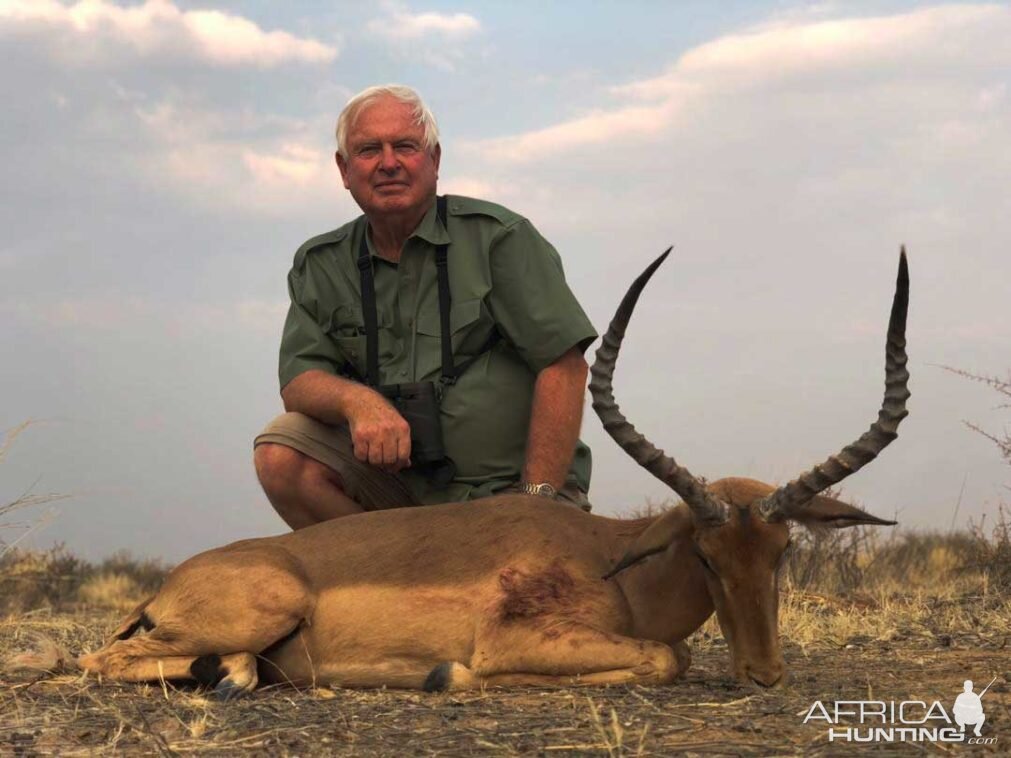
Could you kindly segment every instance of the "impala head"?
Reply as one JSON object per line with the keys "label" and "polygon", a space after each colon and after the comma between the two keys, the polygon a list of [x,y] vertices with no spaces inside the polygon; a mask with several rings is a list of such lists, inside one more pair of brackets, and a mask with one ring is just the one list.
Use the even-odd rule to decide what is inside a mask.
{"label": "impala head", "polygon": [[781,682],[785,670],[778,638],[778,570],[789,542],[789,523],[810,527],[841,528],[863,524],[894,525],[850,505],[820,494],[871,461],[897,436],[897,426],[907,413],[904,402],[909,398],[904,334],[908,301],[908,273],[904,250],[901,256],[886,345],[886,392],[876,422],[854,443],[780,488],[749,479],[727,478],[706,485],[639,434],[622,415],[613,398],[612,379],[618,351],[636,301],[651,276],[667,256],[670,249],[650,265],[627,292],[597,352],[590,385],[594,408],[608,432],[632,458],[668,485],[683,499],[685,506],[663,514],[638,537],[608,575],[607,579],[646,557],[666,550],[673,543],[690,544],[703,570],[706,586],[731,653],[735,674],[742,681],[769,687]]}

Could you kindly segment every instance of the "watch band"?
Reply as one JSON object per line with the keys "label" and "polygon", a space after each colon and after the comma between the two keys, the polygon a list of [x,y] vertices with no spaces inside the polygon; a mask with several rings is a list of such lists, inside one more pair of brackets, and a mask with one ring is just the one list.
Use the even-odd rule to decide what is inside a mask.
{"label": "watch band", "polygon": [[552,499],[556,497],[558,493],[554,486],[549,483],[536,483],[522,482],[518,485],[520,491],[526,494],[550,498]]}

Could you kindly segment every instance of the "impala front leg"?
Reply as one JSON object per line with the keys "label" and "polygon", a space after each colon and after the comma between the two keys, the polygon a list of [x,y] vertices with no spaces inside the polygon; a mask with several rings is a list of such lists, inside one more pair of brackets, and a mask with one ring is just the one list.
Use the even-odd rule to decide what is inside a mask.
{"label": "impala front leg", "polygon": [[423,685],[426,691],[475,688],[482,686],[547,686],[600,685],[629,683],[669,684],[687,669],[690,661],[687,645],[681,641],[674,649],[663,643],[637,639],[602,631],[581,623],[562,622],[549,626],[512,625],[490,629],[479,635],[475,652],[468,666],[458,662],[446,662],[433,669]]}

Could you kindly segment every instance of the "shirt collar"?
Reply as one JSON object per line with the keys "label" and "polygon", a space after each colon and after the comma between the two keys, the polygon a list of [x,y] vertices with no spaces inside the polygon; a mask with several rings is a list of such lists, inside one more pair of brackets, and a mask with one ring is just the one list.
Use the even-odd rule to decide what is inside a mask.
{"label": "shirt collar", "polygon": [[412,238],[417,237],[433,245],[449,244],[451,241],[449,234],[438,218],[437,209],[437,205],[434,201],[431,206],[411,236]]}
{"label": "shirt collar", "polygon": [[[434,201],[414,231],[407,240],[418,238],[434,246],[451,244],[451,239],[446,229],[438,219],[437,205]],[[370,255],[377,257],[371,236],[368,232],[368,223],[366,218],[366,242]]]}

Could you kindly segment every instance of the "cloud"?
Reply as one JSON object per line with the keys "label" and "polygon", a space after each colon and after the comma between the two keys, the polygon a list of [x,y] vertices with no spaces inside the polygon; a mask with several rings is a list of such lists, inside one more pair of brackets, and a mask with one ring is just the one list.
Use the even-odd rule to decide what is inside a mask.
{"label": "cloud", "polygon": [[[922,78],[932,72],[948,76],[1011,64],[1011,48],[1001,43],[1011,35],[1011,8],[999,5],[958,5],[933,7],[893,16],[819,21],[780,20],[739,34],[730,34],[687,51],[661,75],[609,88],[608,93],[620,102],[547,127],[507,137],[471,143],[470,148],[496,161],[528,162],[553,154],[628,140],[639,141],[670,135],[679,120],[696,118],[712,101],[742,92],[749,97],[762,90],[794,90],[803,96],[812,88],[845,92],[877,81]],[[977,93],[978,108],[993,109],[1006,103],[1006,84],[995,81]]]}
{"label": "cloud", "polygon": [[1007,84],[1001,81],[1000,83],[980,89],[977,95],[977,107],[982,111],[993,111],[1007,104]]}
{"label": "cloud", "polygon": [[[501,187],[497,187],[480,178],[463,175],[451,175],[444,179],[440,178],[439,185],[440,192],[471,197],[501,197],[505,190]],[[0,258],[0,265],[2,265],[2,258]]]}
{"label": "cloud", "polygon": [[879,70],[881,66],[899,64],[907,68],[918,63],[928,63],[935,67],[980,56],[973,48],[975,42],[992,34],[991,24],[1007,28],[1011,14],[1007,7],[996,5],[952,5],[931,7],[892,16],[830,20],[813,23],[774,23],[743,34],[729,35],[689,51],[678,62],[677,73],[710,77],[726,74],[734,78],[747,80],[801,73],[806,76],[821,76],[831,71]]}
{"label": "cloud", "polygon": [[281,144],[279,151],[272,153],[265,153],[248,150],[243,151],[243,160],[255,180],[264,184],[279,184],[284,186],[297,185],[306,185],[320,179],[327,162],[322,152],[309,146],[295,143]]}
{"label": "cloud", "polygon": [[514,136],[481,141],[470,146],[497,160],[522,162],[536,159],[547,154],[567,151],[630,137],[656,135],[667,131],[676,108],[673,100],[656,106],[632,106],[609,110],[598,110],[579,118],[541,129]]}
{"label": "cloud", "polygon": [[329,116],[305,119],[278,116],[249,109],[226,109],[173,93],[151,104],[134,104],[128,115],[150,148],[132,159],[131,170],[140,173],[154,186],[169,187],[189,202],[206,207],[224,208],[283,217],[294,211],[331,207],[339,184],[329,142]]}
{"label": "cloud", "polygon": [[164,147],[146,160],[143,169],[152,184],[161,183],[164,187],[167,178],[180,198],[197,207],[223,209],[261,216],[289,218],[293,212],[311,214],[332,211],[335,201],[339,201],[339,177],[328,153],[314,145],[295,142],[296,135],[282,135],[251,146],[240,141],[228,142],[200,138]]}
{"label": "cloud", "polygon": [[434,12],[412,13],[400,2],[383,3],[385,14],[369,21],[366,26],[369,33],[386,42],[391,52],[402,59],[421,62],[450,72],[464,56],[464,43],[483,29],[480,22],[475,16],[464,13],[445,14]]}
{"label": "cloud", "polygon": [[[267,68],[291,62],[325,64],[338,56],[337,48],[312,39],[297,37],[285,31],[265,31],[255,23],[239,15],[210,10],[182,10],[169,0],[147,0],[143,4],[125,7],[103,0],[81,0],[69,6],[52,0],[0,0],[0,30],[9,29],[69,34],[77,38],[72,55],[100,61],[109,43],[124,46],[143,57],[161,56],[191,58],[218,66],[251,66]],[[81,40],[91,41],[91,45],[80,45]]]}
{"label": "cloud", "polygon": [[478,19],[466,13],[442,14],[434,12],[412,13],[400,6],[390,5],[388,15],[368,21],[367,29],[374,34],[396,41],[415,40],[431,37],[446,39],[461,39],[472,35],[480,31],[481,25]]}

